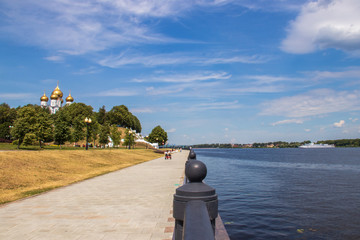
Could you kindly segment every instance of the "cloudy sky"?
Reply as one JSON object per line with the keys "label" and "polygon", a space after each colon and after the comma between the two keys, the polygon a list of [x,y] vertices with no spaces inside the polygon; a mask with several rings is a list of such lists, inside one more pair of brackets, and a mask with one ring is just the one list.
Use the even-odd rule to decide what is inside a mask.
{"label": "cloudy sky", "polygon": [[12,108],[30,103],[38,105],[44,90],[49,97],[57,82],[66,97],[70,91],[75,100],[93,106],[96,112],[103,104],[109,111],[113,106],[124,104],[141,120],[144,136],[159,124],[169,133],[169,143],[180,144],[211,143],[246,143],[284,140],[292,141],[359,138],[360,132],[360,0],[279,0],[275,1],[259,0],[92,0],[2,0],[0,4],[0,102],[7,102]]}

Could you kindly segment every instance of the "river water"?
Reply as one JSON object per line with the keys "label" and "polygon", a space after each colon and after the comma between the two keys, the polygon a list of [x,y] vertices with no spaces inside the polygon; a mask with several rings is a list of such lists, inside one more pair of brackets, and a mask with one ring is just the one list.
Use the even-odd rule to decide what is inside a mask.
{"label": "river water", "polygon": [[231,240],[253,239],[360,239],[360,148],[333,148],[331,149],[195,149],[197,159],[202,161],[207,165],[208,173],[205,180],[207,184],[215,188],[219,198],[219,211]]}

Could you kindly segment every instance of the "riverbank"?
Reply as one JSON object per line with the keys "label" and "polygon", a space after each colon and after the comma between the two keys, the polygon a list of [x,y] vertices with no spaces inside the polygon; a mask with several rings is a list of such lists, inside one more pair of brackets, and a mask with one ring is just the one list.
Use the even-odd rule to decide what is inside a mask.
{"label": "riverbank", "polygon": [[6,151],[0,152],[0,204],[31,196],[45,191],[64,186],[103,174],[114,171],[161,157],[162,155],[151,150],[141,149],[112,149],[92,150],[86,151],[81,149],[74,151],[65,151],[59,150],[43,151]]}

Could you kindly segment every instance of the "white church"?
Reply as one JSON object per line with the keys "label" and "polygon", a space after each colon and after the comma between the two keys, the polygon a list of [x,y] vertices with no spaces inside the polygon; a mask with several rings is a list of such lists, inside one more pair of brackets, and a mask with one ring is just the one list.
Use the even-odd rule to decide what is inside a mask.
{"label": "white church", "polygon": [[[49,107],[48,104],[49,99],[46,95],[44,90],[44,95],[40,98],[41,104],[40,102],[41,107],[45,108],[49,108],[51,112],[51,114],[55,114],[62,106],[63,102],[64,102],[62,98],[63,97],[63,93],[58,86],[60,84],[57,84],[57,86],[52,93],[50,97],[50,103]],[[70,92],[69,95],[65,100],[66,100],[66,105],[70,105],[74,102],[74,98],[70,95],[72,94]]]}

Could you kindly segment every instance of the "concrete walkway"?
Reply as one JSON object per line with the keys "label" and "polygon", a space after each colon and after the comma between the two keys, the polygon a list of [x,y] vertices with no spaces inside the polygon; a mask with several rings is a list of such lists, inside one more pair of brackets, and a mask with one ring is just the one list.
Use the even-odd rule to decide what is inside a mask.
{"label": "concrete walkway", "polygon": [[174,223],[172,216],[172,204],[174,191],[182,181],[184,167],[188,152],[184,151],[180,153],[175,153],[172,160],[165,160],[161,158],[91,179],[30,198],[0,206],[0,239],[23,240],[27,239],[32,240],[43,239],[50,240],[61,239],[108,240],[112,239],[123,240],[155,240],[172,239]]}

